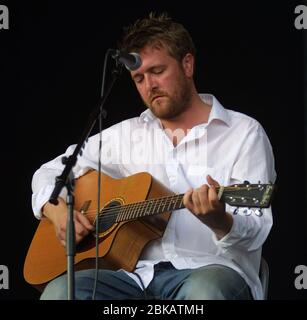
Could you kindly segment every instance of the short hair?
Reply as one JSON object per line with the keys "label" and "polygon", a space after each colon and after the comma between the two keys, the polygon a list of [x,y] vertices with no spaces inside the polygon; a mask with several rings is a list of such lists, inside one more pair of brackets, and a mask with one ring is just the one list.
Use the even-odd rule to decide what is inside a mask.
{"label": "short hair", "polygon": [[182,24],[173,21],[167,13],[158,14],[151,12],[148,17],[142,19],[138,19],[135,23],[125,28],[123,37],[119,45],[119,49],[128,52],[139,52],[147,45],[157,45],[166,49],[170,55],[178,61],[181,62],[187,53],[191,53],[195,58],[196,50],[193,41],[189,33]]}

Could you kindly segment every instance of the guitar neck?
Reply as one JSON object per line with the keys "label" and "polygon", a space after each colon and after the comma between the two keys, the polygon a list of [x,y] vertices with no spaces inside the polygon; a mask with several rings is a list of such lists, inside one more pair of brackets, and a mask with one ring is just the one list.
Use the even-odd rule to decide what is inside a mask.
{"label": "guitar neck", "polygon": [[[116,222],[127,221],[159,214],[180,209],[185,208],[183,201],[184,194],[177,194],[175,195],[167,196],[159,198],[150,199],[143,201],[125,205],[121,205],[114,207],[110,208],[106,208],[101,211],[101,214],[112,214],[116,216]],[[218,193],[221,188],[217,186],[216,190]],[[226,191],[224,190],[228,189],[223,187],[221,191]],[[222,194],[220,196],[222,201]]]}
{"label": "guitar neck", "polygon": [[179,195],[168,196],[160,198],[153,199],[149,199],[144,201],[139,202],[125,205],[122,205],[117,214],[116,222],[131,220],[163,213],[166,212],[180,209],[184,208],[183,202],[183,198],[184,194],[177,194]]}
{"label": "guitar neck", "polygon": [[[139,218],[155,215],[184,208],[183,200],[184,194],[179,194],[175,195],[167,196],[124,205],[118,205],[102,209],[99,215],[101,219],[112,221],[113,223],[118,222],[138,219]],[[272,192],[274,187],[272,184],[246,184],[244,185],[236,185],[224,187],[222,186],[216,187],[216,191],[220,200],[233,206],[265,208],[269,206]]]}

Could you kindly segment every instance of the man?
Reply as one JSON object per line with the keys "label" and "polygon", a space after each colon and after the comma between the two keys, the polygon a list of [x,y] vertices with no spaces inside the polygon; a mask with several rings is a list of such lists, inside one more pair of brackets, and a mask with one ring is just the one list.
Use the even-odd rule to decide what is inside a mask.
{"label": "man", "polygon": [[[215,188],[219,185],[228,185],[245,181],[266,183],[275,180],[274,160],[270,143],[261,125],[255,120],[240,113],[224,109],[215,97],[208,94],[198,95],[194,82],[195,49],[189,34],[182,25],[174,22],[165,15],[156,16],[152,14],[147,18],[139,20],[126,31],[120,47],[127,52],[138,52],[143,63],[137,70],[131,71],[131,76],[141,97],[148,108],[140,117],[127,120],[102,131],[102,141],[106,143],[111,137],[111,151],[104,143],[101,158],[103,172],[115,178],[125,177],[138,172],[147,171],[174,192],[185,193],[183,202],[186,208],[172,214],[162,238],[151,242],[142,252],[134,272],[99,270],[96,294],[96,299],[142,299],[146,297],[157,299],[259,299],[264,297],[258,275],[262,246],[272,226],[271,208],[263,209],[263,216],[259,217],[250,209],[238,210],[233,215],[234,208],[221,202]],[[62,172],[61,156],[41,166],[33,178],[33,210],[37,217],[45,216],[53,222],[58,239],[65,246],[67,208],[65,202],[65,189],[61,194],[57,207],[47,202],[53,189],[55,177]],[[90,138],[74,170],[75,177],[79,177],[90,169],[97,169],[99,134]],[[91,299],[95,276],[95,270],[76,271],[76,299]],[[50,282],[42,295],[41,299],[66,299],[66,275]],[[93,231],[93,227],[84,215],[75,210],[76,243]],[[66,156],[72,153],[74,145],[66,150]],[[142,148],[142,157],[137,156]]]}

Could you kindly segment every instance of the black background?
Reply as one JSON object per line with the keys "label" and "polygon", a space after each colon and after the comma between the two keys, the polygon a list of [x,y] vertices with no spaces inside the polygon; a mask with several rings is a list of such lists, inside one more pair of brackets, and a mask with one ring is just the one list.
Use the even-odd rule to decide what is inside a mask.
{"label": "black background", "polygon": [[[176,1],[146,1],[56,2],[52,1],[1,1],[10,9],[10,30],[0,30],[1,60],[1,154],[3,176],[1,198],[0,265],[6,265],[10,270],[9,290],[0,289],[0,299],[38,299],[38,292],[24,281],[22,273],[24,259],[38,222],[33,216],[31,208],[31,178],[34,172],[41,164],[63,152],[67,146],[78,141],[88,116],[99,97],[104,53],[109,48],[115,48],[123,27],[153,10],[158,12],[167,11],[190,31],[198,50],[197,55],[196,84],[199,91],[213,93],[225,107],[246,113],[260,121],[270,138],[275,155],[278,191],[273,201],[274,227],[264,247],[264,255],[270,267],[269,299],[307,299],[307,290],[297,290],[294,285],[295,274],[294,270],[297,265],[307,265],[307,234],[305,170],[305,156],[304,71],[303,39],[306,35],[306,30],[296,30],[294,26],[294,6],[304,2],[288,1],[187,1],[181,4]],[[105,127],[124,119],[138,115],[144,108],[126,71],[116,84],[105,106],[108,111]]]}

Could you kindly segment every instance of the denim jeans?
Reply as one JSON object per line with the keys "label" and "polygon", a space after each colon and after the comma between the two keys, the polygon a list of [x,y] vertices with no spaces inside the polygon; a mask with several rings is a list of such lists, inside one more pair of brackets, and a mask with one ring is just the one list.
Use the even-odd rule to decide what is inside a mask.
{"label": "denim jeans", "polygon": [[[114,300],[118,299],[122,300],[127,299],[133,300],[142,299],[200,300],[245,300],[252,299],[249,288],[245,281],[237,272],[230,268],[222,265],[210,265],[194,269],[189,269],[177,270],[168,262],[163,262],[155,265],[154,278],[144,292],[134,280],[123,271],[99,270],[95,299],[100,300]],[[95,269],[79,271],[75,273],[75,298],[81,300],[92,299],[92,292],[94,284]],[[67,300],[67,276],[63,275],[50,282],[46,287],[41,297],[42,300]]]}

